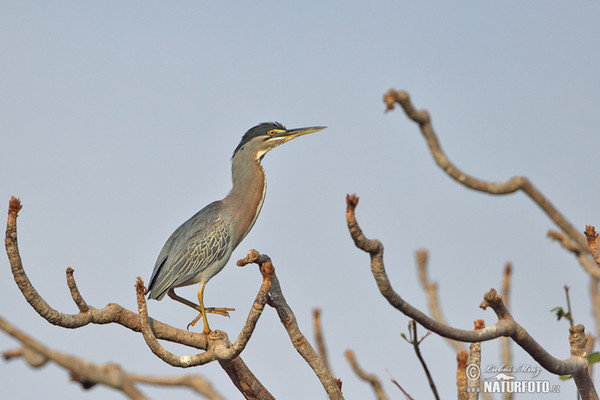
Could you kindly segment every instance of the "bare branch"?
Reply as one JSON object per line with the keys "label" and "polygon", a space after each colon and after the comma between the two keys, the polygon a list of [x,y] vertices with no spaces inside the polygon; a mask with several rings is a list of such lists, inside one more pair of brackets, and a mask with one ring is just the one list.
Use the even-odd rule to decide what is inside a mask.
{"label": "bare branch", "polygon": [[317,308],[313,310],[313,326],[318,354],[319,354],[325,366],[333,377],[333,373],[331,367],[328,360],[327,349],[325,343],[324,336],[322,331],[320,315],[321,315],[321,310]]}
{"label": "bare branch", "polygon": [[397,91],[390,89],[384,97],[384,101],[387,105],[387,111],[393,109],[396,102],[401,106],[408,117],[419,125],[421,132],[425,138],[430,151],[437,165],[453,179],[459,183],[471,189],[494,195],[501,195],[510,194],[520,190],[532,199],[557,226],[563,231],[580,247],[581,251],[588,253],[587,243],[584,237],[526,177],[513,177],[504,182],[490,182],[478,179],[459,170],[447,157],[442,149],[432,125],[429,113],[425,110],[416,110],[411,101],[408,93],[404,91]]}
{"label": "bare branch", "polygon": [[587,367],[586,350],[586,345],[587,339],[583,325],[577,325],[569,329],[570,334],[569,339],[571,346],[571,353],[572,357],[578,357],[586,361],[586,368],[580,369],[572,373],[574,379],[582,399],[598,400],[599,398],[594,386],[594,384],[591,378]]}
{"label": "bare branch", "polygon": [[[478,398],[480,381],[469,375],[471,373],[473,373],[473,367],[465,370],[467,381],[468,388],[472,390],[467,391],[468,396],[467,397],[471,400],[477,400]],[[477,365],[477,371],[481,370],[481,342],[475,342],[470,345],[468,361],[469,365]],[[476,320],[474,323],[474,329],[477,330],[482,329],[486,326],[483,320]]]}
{"label": "bare branch", "polygon": [[571,329],[572,328],[574,327],[574,320],[571,305],[569,293],[569,287],[566,285],[564,285],[564,289],[567,303],[567,313],[566,317],[569,321]]}
{"label": "bare branch", "polygon": [[[502,297],[506,307],[510,310],[510,288],[512,268],[512,263],[506,263],[502,280]],[[510,338],[504,337],[500,339],[500,353],[501,365],[512,365],[512,357],[511,342]],[[503,394],[503,400],[510,400],[514,397],[511,392],[508,391]]]}
{"label": "bare branch", "polygon": [[0,329],[4,331],[22,343],[25,347],[30,349],[39,354],[43,357],[80,376],[85,376],[88,381],[99,383],[106,385],[121,391],[127,395],[130,399],[146,399],[146,397],[135,387],[130,379],[121,369],[118,365],[112,364],[98,365],[74,356],[52,350],[26,334],[4,319],[0,316]]}
{"label": "bare branch", "polygon": [[586,237],[589,248],[598,266],[600,266],[600,256],[599,243],[599,239],[598,235],[595,230],[595,226],[587,225],[584,232]]}
{"label": "bare branch", "polygon": [[[373,389],[378,400],[387,400],[388,398],[384,391],[380,381],[375,375],[367,373],[360,367],[356,359],[352,350],[346,350],[345,355],[354,372],[356,373],[359,378],[365,381],[371,385]],[[403,392],[405,391],[401,388],[400,388]]]}
{"label": "bare branch", "polygon": [[432,332],[429,332],[420,339],[418,339],[417,328],[416,321],[412,320],[409,323],[409,328],[411,340],[411,343],[416,354],[426,375],[429,385],[435,398],[439,400],[440,398],[434,381],[429,370],[425,361],[420,351],[419,344]]}
{"label": "bare branch", "polygon": [[467,342],[474,342],[485,341],[504,336],[509,336],[521,347],[526,351],[543,367],[551,373],[560,375],[573,374],[587,368],[587,361],[584,357],[572,356],[565,360],[560,360],[554,357],[532,338],[526,330],[515,321],[494,289],[487,292],[480,307],[484,309],[491,307],[498,318],[498,323],[480,330],[472,331],[457,329],[434,320],[412,306],[401,298],[399,294],[394,291],[387,275],[383,261],[383,244],[378,240],[370,240],[365,237],[357,222],[355,215],[355,209],[358,203],[358,196],[349,194],[346,199],[347,203],[346,217],[349,230],[356,246],[371,255],[371,270],[381,293],[391,305],[409,317],[414,319],[426,328],[444,337]]}
{"label": "bare branch", "polygon": [[[287,303],[280,286],[277,276],[273,273],[268,304],[276,309],[277,313],[291,340],[292,344],[313,370],[319,379],[326,391],[330,399],[343,399],[342,394],[337,381],[334,379],[322,360],[299,329],[295,316],[293,312]],[[244,266],[251,263],[257,263],[262,269],[264,265],[271,262],[270,258],[266,255],[262,254],[255,250],[249,250],[246,258],[237,261],[237,266]]]}
{"label": "bare branch", "polygon": [[80,312],[85,313],[89,311],[89,307],[83,298],[76,284],[75,280],[73,276],[74,270],[71,268],[67,268],[66,272],[67,278],[67,284],[70,290],[71,295],[73,300],[80,311]]}
{"label": "bare branch", "polygon": [[392,376],[391,381],[405,396],[408,400],[414,400],[401,386]]}
{"label": "bare branch", "polygon": [[[427,269],[428,254],[427,250],[422,249],[417,251],[416,254],[417,267],[419,279],[424,290],[426,291],[430,313],[435,320],[443,324],[447,324],[440,307],[437,288],[437,283],[429,281]],[[446,339],[449,344],[453,347],[456,352],[464,351],[466,348],[462,343],[451,339]]]}
{"label": "bare branch", "polygon": [[[223,399],[213,388],[209,381],[199,375],[165,376],[150,376],[127,372],[114,364],[98,364],[48,348],[36,340],[30,337],[8,322],[0,317],[0,328],[21,342],[23,346],[19,348],[4,354],[7,360],[22,357],[30,365],[35,368],[45,365],[47,361],[51,361],[70,371],[71,379],[81,384],[84,388],[88,389],[98,384],[114,387],[114,381],[121,386],[116,389],[133,393],[129,398],[146,398],[139,392],[135,394],[137,390],[133,385],[134,382],[163,386],[182,386],[191,388],[197,393],[210,400],[219,400]],[[86,375],[92,370],[94,375]],[[81,366],[86,366],[85,371]]]}
{"label": "bare branch", "polygon": [[569,239],[565,233],[552,230],[548,230],[547,236],[553,240],[558,241],[562,246],[562,247],[571,252],[575,255],[578,261],[585,271],[587,273],[592,277],[596,279],[600,279],[600,269],[595,261],[590,257],[588,252],[582,252],[579,246],[575,243]]}
{"label": "bare branch", "polygon": [[600,280],[594,277],[590,277],[590,294],[592,306],[592,314],[594,318],[595,322],[596,330],[596,337],[600,338],[600,290],[599,288],[600,284]]}
{"label": "bare branch", "polygon": [[218,392],[217,393],[210,382],[202,376],[189,374],[174,376],[152,376],[134,373],[127,373],[127,376],[133,381],[150,385],[161,386],[188,387],[209,400],[225,400]]}
{"label": "bare branch", "polygon": [[457,362],[457,369],[456,373],[457,385],[457,392],[459,400],[468,400],[467,383],[467,373],[466,371],[467,367],[468,355],[466,351],[462,351],[458,353],[456,358]]}

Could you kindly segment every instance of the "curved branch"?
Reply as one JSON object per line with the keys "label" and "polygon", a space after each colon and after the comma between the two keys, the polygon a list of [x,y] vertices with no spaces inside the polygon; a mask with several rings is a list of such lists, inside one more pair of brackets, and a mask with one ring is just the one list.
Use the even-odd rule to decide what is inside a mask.
{"label": "curved branch", "polygon": [[87,313],[90,308],[85,301],[82,296],[76,284],[73,274],[74,274],[74,270],[70,267],[66,269],[67,280],[67,284],[70,290],[71,296],[76,305],[81,313]]}
{"label": "curved branch", "polygon": [[370,384],[378,400],[387,400],[388,398],[379,379],[374,374],[370,374],[364,371],[360,366],[357,361],[352,350],[346,350],[345,355],[352,369],[359,378],[366,382]]}
{"label": "curved branch", "polygon": [[532,199],[557,226],[562,230],[575,242],[583,252],[589,253],[586,239],[526,177],[513,177],[504,182],[490,182],[478,179],[463,172],[450,161],[442,149],[432,125],[429,113],[425,110],[416,110],[411,101],[408,93],[404,91],[397,91],[390,89],[384,96],[384,101],[387,105],[387,111],[393,110],[395,102],[399,104],[410,119],[418,124],[433,157],[438,166],[457,182],[471,189],[494,195],[501,195],[510,194],[520,190]]}
{"label": "curved branch", "polygon": [[587,359],[576,354],[565,360],[560,360],[554,357],[532,338],[526,330],[515,321],[504,305],[500,296],[492,289],[486,293],[480,307],[484,309],[491,307],[498,318],[498,322],[494,325],[473,331],[458,329],[439,322],[429,317],[405,301],[393,289],[386,273],[383,261],[383,244],[378,240],[370,240],[365,237],[357,222],[355,215],[355,209],[358,203],[358,196],[348,194],[346,198],[347,206],[346,214],[348,227],[356,246],[362,250],[369,253],[371,258],[371,270],[381,293],[391,305],[409,317],[414,319],[426,328],[444,337],[465,342],[477,342],[489,340],[504,336],[509,336],[521,347],[526,351],[543,367],[551,373],[561,375],[578,373],[583,370],[587,371]]}

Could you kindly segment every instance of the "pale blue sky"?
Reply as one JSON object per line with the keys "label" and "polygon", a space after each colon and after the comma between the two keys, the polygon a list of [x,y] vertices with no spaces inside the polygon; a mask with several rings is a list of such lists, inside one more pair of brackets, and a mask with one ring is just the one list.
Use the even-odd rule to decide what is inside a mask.
{"label": "pale blue sky", "polygon": [[[399,110],[385,115],[381,95],[391,87],[409,90],[417,107],[428,108],[447,155],[467,173],[495,181],[515,175],[527,175],[577,227],[599,224],[596,154],[600,112],[600,4],[594,1],[490,2],[260,2],[21,2],[1,2],[0,124],[1,138],[0,199],[6,206],[11,194],[21,198],[24,206],[19,219],[19,239],[26,270],[39,292],[55,309],[76,312],[64,281],[64,268],[73,267],[81,291],[90,305],[101,307],[112,301],[135,310],[134,278],[148,280],[162,244],[176,227],[209,202],[223,197],[230,188],[230,157],[242,134],[257,122],[277,120],[291,127],[327,124],[328,130],[298,139],[269,153],[263,162],[269,183],[264,209],[253,230],[237,249],[229,265],[206,286],[207,305],[235,307],[230,320],[213,316],[210,325],[236,337],[261,282],[257,270],[236,268],[233,262],[254,247],[272,257],[284,291],[305,335],[312,340],[311,309],[321,307],[331,361],[348,400],[372,398],[370,388],[351,373],[342,352],[353,348],[363,368],[380,376],[390,397],[403,398],[389,382],[386,368],[414,398],[430,398],[428,385],[410,346],[400,338],[409,320],[389,306],[376,289],[366,256],[355,248],[345,227],[345,194],[355,192],[362,198],[357,213],[367,236],[380,238],[386,246],[387,271],[397,291],[410,303],[425,310],[425,296],[417,282],[413,252],[420,247],[430,249],[430,277],[439,283],[445,316],[455,326],[469,329],[476,318],[495,323],[494,313],[477,308],[485,291],[499,286],[504,262],[514,262],[512,305],[515,318],[559,359],[569,355],[567,322],[555,320],[549,309],[564,304],[563,285],[570,285],[576,321],[592,328],[587,278],[573,257],[544,237],[552,223],[522,194],[496,198],[467,190],[447,178],[434,164],[417,129]],[[131,371],[154,374],[203,373],[227,399],[242,398],[217,364],[186,371],[176,370],[154,357],[140,336],[116,326],[91,326],[73,331],[53,327],[36,315],[18,292],[5,257],[0,263],[0,315],[51,347],[99,362],[112,361]],[[325,398],[321,386],[292,346],[273,309],[266,310],[242,358],[278,399]],[[122,396],[102,386],[85,393],[53,364],[35,372],[19,361],[0,364],[2,398],[107,399]],[[442,394],[455,396],[455,355],[440,337],[431,336],[421,348]],[[149,304],[151,316],[182,328],[196,315],[169,299]],[[499,364],[498,342],[483,345],[483,365]],[[542,377],[562,386],[564,397],[575,395],[573,384],[544,373]],[[515,350],[515,365],[536,364],[520,350]],[[143,386],[142,390],[151,398],[168,395],[166,390]],[[15,347],[13,339],[0,334],[0,350]],[[195,398],[188,390],[177,390],[179,400]],[[192,298],[197,287],[181,291]],[[191,350],[169,347],[180,355]]]}

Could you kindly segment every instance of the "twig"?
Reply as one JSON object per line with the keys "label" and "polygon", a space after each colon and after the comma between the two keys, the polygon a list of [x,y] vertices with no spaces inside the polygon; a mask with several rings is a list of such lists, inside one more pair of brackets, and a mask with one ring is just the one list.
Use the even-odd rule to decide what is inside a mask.
{"label": "twig", "polygon": [[[472,379],[475,377],[468,375],[474,371],[472,370],[481,371],[481,342],[475,342],[470,345],[468,362],[470,367],[469,370],[465,369],[467,380],[467,384],[468,388],[467,392],[469,400],[476,400],[478,399],[480,383],[479,379]],[[485,328],[485,324],[483,320],[476,320],[474,323],[474,329],[477,330]]]}
{"label": "twig", "polygon": [[456,358],[457,362],[457,369],[456,373],[457,385],[457,392],[459,400],[468,400],[467,383],[468,382],[466,369],[467,367],[468,355],[466,351],[462,351],[458,353]]}
{"label": "twig", "polygon": [[401,386],[392,376],[390,379],[393,384],[404,394],[407,399],[408,400],[414,400]]}
{"label": "twig", "polygon": [[586,225],[586,228],[584,232],[586,237],[589,248],[598,266],[600,266],[600,256],[599,243],[599,239],[598,235],[595,230],[595,227],[590,225]]}
{"label": "twig", "polygon": [[353,370],[359,378],[366,382],[370,384],[378,400],[387,400],[388,398],[384,391],[380,381],[374,374],[370,374],[365,372],[359,365],[356,359],[352,350],[346,350],[345,355],[347,359]]}
{"label": "twig", "polygon": [[[437,284],[429,280],[427,267],[428,265],[428,254],[427,250],[422,249],[417,251],[416,254],[417,267],[419,279],[424,290],[426,291],[427,295],[429,309],[432,316],[435,320],[443,324],[447,324],[447,323],[442,313],[438,297]],[[464,351],[466,348],[463,343],[449,339],[445,340],[453,347],[456,352]]]}
{"label": "twig", "polygon": [[600,280],[593,277],[590,280],[589,288],[592,306],[592,314],[594,318],[595,322],[596,330],[596,337],[600,338],[600,290],[599,288],[600,284]]}
{"label": "twig", "polygon": [[558,241],[562,246],[562,247],[571,252],[575,255],[578,261],[585,271],[587,273],[593,278],[600,279],[600,269],[594,259],[589,257],[589,252],[582,252],[580,247],[575,243],[567,237],[566,233],[552,230],[548,230],[547,236],[553,240]]}
{"label": "twig", "polygon": [[321,310],[317,308],[313,310],[313,326],[315,337],[316,346],[319,354],[325,366],[333,377],[333,373],[328,359],[327,350],[325,343],[324,336],[322,331],[320,315],[321,315]]}
{"label": "twig", "polygon": [[[287,303],[280,286],[277,276],[273,273],[268,304],[276,309],[277,313],[291,340],[292,344],[313,370],[319,379],[326,391],[330,399],[343,399],[341,391],[336,380],[334,379],[322,360],[299,329],[295,316],[293,312]],[[255,250],[250,250],[246,258],[237,261],[237,266],[244,266],[251,263],[255,263],[262,267],[264,265],[271,262],[270,258],[266,255],[262,254]]]}
{"label": "twig", "polygon": [[567,303],[567,307],[568,311],[566,316],[570,323],[570,327],[573,328],[574,326],[574,319],[573,317],[571,305],[569,293],[569,287],[566,285],[564,285],[565,294]]}
{"label": "twig", "polygon": [[420,339],[418,339],[417,329],[417,325],[415,320],[411,320],[409,323],[409,330],[411,338],[410,341],[426,375],[429,385],[435,398],[438,400],[440,399],[435,383],[433,379],[425,361],[420,351],[419,344],[432,332],[429,332]]}
{"label": "twig", "polygon": [[[502,297],[507,308],[510,309],[510,288],[512,268],[512,263],[506,263],[503,275],[502,282]],[[510,338],[504,337],[500,339],[500,346],[501,348],[500,353],[501,365],[512,366],[512,357],[511,342]],[[510,391],[505,391],[503,394],[503,400],[511,400],[513,397],[513,393]]]}

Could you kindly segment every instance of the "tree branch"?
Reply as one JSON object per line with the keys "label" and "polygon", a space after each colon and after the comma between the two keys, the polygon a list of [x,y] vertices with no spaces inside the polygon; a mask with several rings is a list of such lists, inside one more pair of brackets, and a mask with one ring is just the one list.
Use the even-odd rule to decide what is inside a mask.
{"label": "tree branch", "polygon": [[104,364],[97,364],[81,358],[50,349],[38,341],[29,336],[7,321],[0,317],[0,328],[23,344],[20,348],[4,353],[4,358],[8,360],[22,356],[31,367],[38,368],[45,365],[47,361],[51,361],[71,372],[72,380],[79,382],[84,388],[88,389],[99,383],[122,391],[132,399],[146,399],[144,395],[135,388],[134,383],[143,383],[164,386],[182,386],[191,388],[197,393],[210,400],[219,400],[223,399],[213,388],[209,381],[198,375],[168,376],[150,376],[127,372],[114,363]]}
{"label": "tree branch", "polygon": [[552,230],[548,230],[547,236],[553,240],[559,242],[563,248],[571,252],[576,256],[578,261],[585,271],[587,273],[594,279],[600,279],[600,269],[597,264],[593,259],[589,257],[589,253],[581,251],[580,247],[575,243],[569,239],[565,233]]}
{"label": "tree branch", "polygon": [[126,394],[129,398],[137,400],[146,398],[133,384],[133,383],[117,364],[112,363],[103,365],[99,365],[80,358],[52,350],[42,344],[18,329],[0,316],[0,329],[4,331],[22,343],[25,347],[30,349],[39,354],[46,359],[50,360],[64,368],[79,376],[83,376],[88,380],[95,383],[100,383],[121,391]]}
{"label": "tree branch", "polygon": [[431,332],[427,332],[421,339],[418,339],[417,328],[417,324],[415,320],[411,320],[409,323],[409,328],[410,342],[425,373],[430,387],[435,399],[439,400],[440,398],[434,381],[419,348],[420,344]]}
{"label": "tree branch", "polygon": [[418,124],[433,157],[438,166],[457,182],[471,189],[494,195],[501,195],[510,194],[520,190],[533,200],[555,224],[569,236],[584,252],[589,253],[586,239],[526,177],[513,177],[504,182],[490,182],[478,179],[459,170],[447,157],[442,149],[432,125],[429,113],[425,110],[416,110],[411,101],[408,93],[404,91],[397,91],[390,89],[384,96],[384,101],[387,106],[387,111],[393,110],[395,102],[399,104],[410,119]]}
{"label": "tree branch", "polygon": [[[420,281],[423,288],[427,294],[429,309],[432,316],[435,320],[443,324],[447,324],[447,323],[442,313],[438,297],[437,284],[429,280],[427,268],[428,254],[427,250],[421,249],[416,252],[415,256],[416,256],[418,275]],[[466,348],[462,343],[451,339],[446,339],[447,342],[453,347],[456,352],[464,351]]]}
{"label": "tree branch", "polygon": [[[355,372],[358,377],[371,385],[376,396],[377,400],[387,400],[388,398],[384,391],[380,381],[374,374],[370,374],[364,371],[359,365],[356,359],[352,350],[346,350],[345,355],[354,372]],[[401,387],[400,389],[404,392],[404,391]]]}
{"label": "tree branch", "polygon": [[274,272],[273,264],[269,262],[261,266],[261,271],[263,278],[263,282],[249,314],[246,322],[234,344],[230,342],[225,332],[216,330],[211,332],[208,336],[208,346],[205,353],[192,356],[176,356],[162,347],[156,338],[149,323],[145,295],[147,291],[140,277],[137,278],[136,287],[138,310],[142,327],[142,332],[145,340],[152,352],[164,361],[173,366],[186,368],[205,364],[217,360],[231,360],[239,356],[249,341],[266,304]]}
{"label": "tree branch", "polygon": [[327,349],[325,343],[324,336],[322,331],[320,315],[321,315],[321,310],[317,308],[313,310],[313,327],[315,336],[315,340],[319,356],[320,356],[325,366],[331,375],[333,376],[332,370],[328,360]]}
{"label": "tree branch", "polygon": [[[281,289],[277,276],[273,273],[271,285],[270,296],[268,300],[268,304],[276,309],[280,319],[286,330],[295,348],[306,361],[316,374],[327,393],[330,399],[343,399],[342,393],[337,383],[319,356],[299,329],[295,316],[293,312],[287,303]],[[260,254],[257,250],[250,250],[247,257],[237,261],[237,266],[244,266],[251,263],[255,263],[263,268],[264,264],[272,262],[267,255]]]}
{"label": "tree branch", "polygon": [[598,235],[595,230],[595,226],[587,225],[585,231],[584,231],[590,251],[595,260],[597,265],[600,266],[600,256],[599,243],[599,239]]}
{"label": "tree branch", "polygon": [[347,205],[346,213],[348,228],[356,246],[371,255],[371,270],[381,293],[392,306],[430,330],[444,337],[465,342],[475,342],[491,340],[503,336],[509,336],[521,347],[533,357],[540,365],[553,374],[562,375],[579,373],[583,370],[587,371],[587,361],[585,357],[574,355],[565,360],[560,360],[554,357],[532,338],[526,330],[515,321],[504,305],[500,296],[492,289],[486,293],[480,307],[484,309],[491,307],[498,318],[498,323],[479,330],[472,331],[457,329],[434,320],[412,306],[401,298],[393,289],[387,275],[383,261],[383,244],[378,240],[370,240],[365,237],[356,220],[355,209],[358,203],[358,196],[349,194],[346,199]]}

